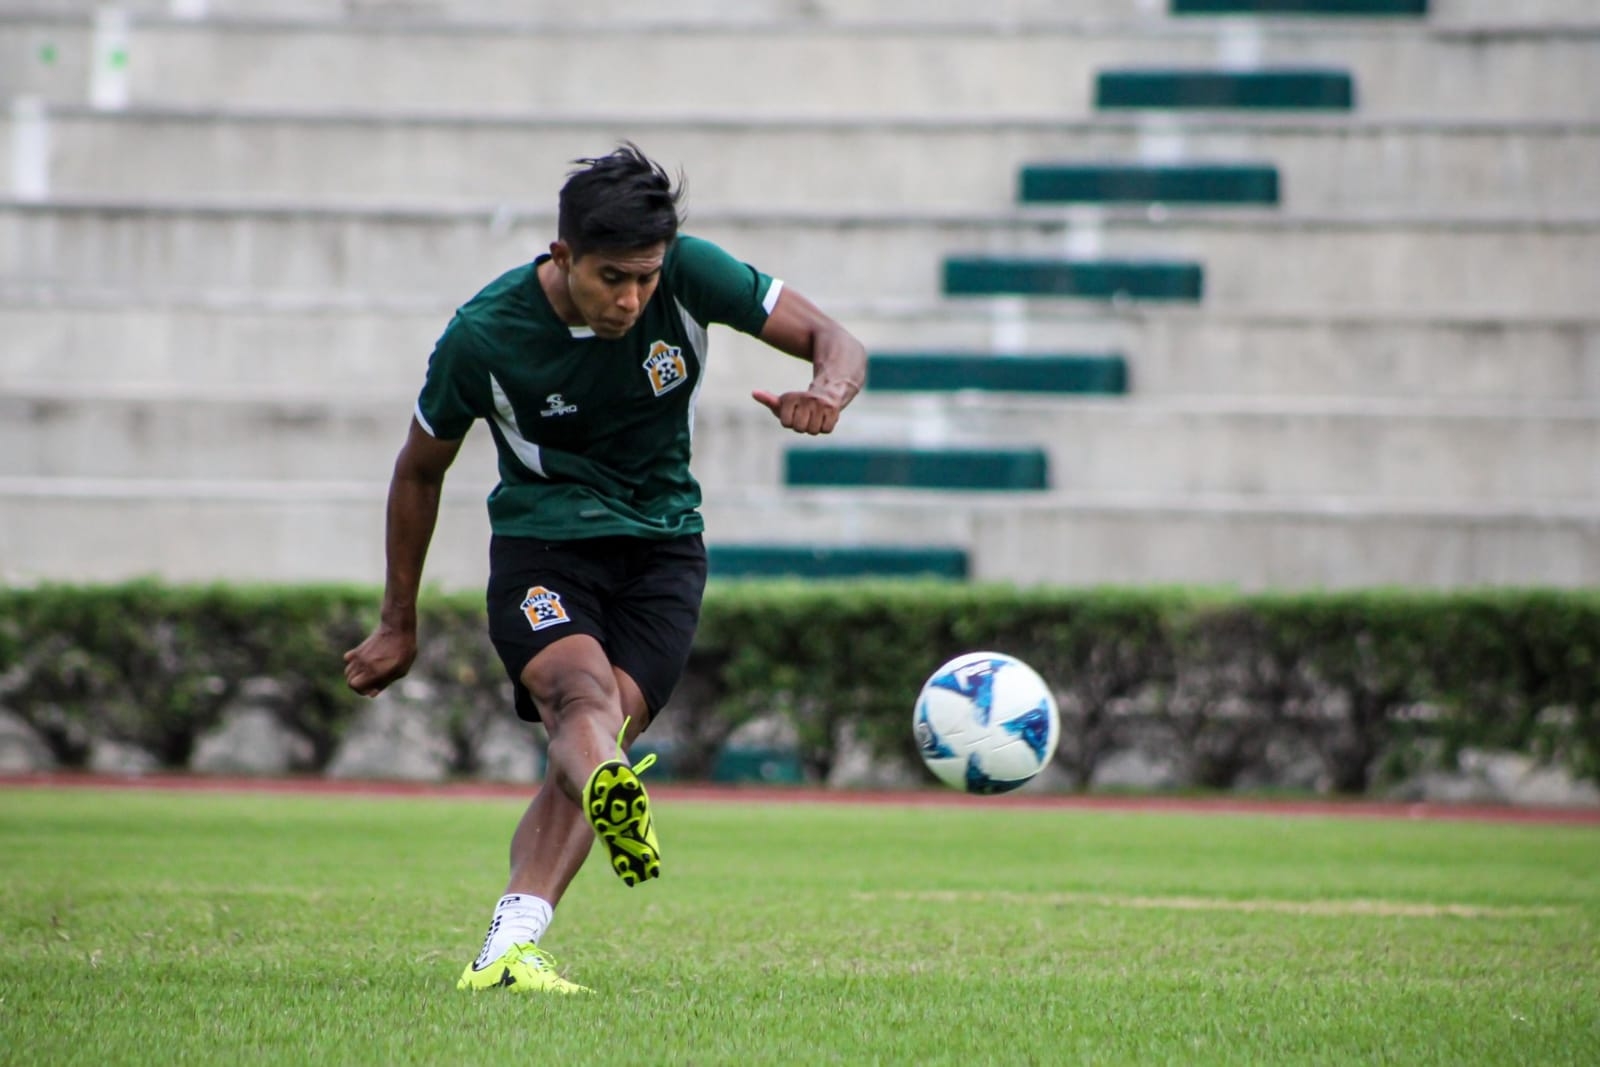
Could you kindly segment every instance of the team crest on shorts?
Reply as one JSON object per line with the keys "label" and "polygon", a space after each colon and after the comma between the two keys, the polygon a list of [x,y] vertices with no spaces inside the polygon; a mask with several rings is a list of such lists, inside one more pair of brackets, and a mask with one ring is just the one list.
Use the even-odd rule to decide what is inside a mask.
{"label": "team crest on shorts", "polygon": [[532,629],[537,631],[556,625],[569,622],[570,619],[562,603],[560,594],[541,586],[535,586],[528,589],[526,596],[520,606]]}
{"label": "team crest on shorts", "polygon": [[647,373],[655,396],[659,397],[687,380],[688,369],[680,347],[669,345],[666,341],[657,340],[651,346],[649,354],[643,365]]}

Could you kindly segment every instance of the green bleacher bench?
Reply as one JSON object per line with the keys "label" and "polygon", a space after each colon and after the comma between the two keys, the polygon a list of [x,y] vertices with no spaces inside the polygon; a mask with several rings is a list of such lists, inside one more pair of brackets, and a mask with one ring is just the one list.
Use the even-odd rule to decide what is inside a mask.
{"label": "green bleacher bench", "polygon": [[779,544],[717,544],[708,546],[709,573],[712,578],[890,578],[935,577],[965,580],[971,572],[965,549],[943,546]]}
{"label": "green bleacher bench", "polygon": [[1026,203],[1187,203],[1276,205],[1279,201],[1279,174],[1274,165],[1250,163],[1195,163],[1167,164],[1117,163],[1037,163],[1025,165],[1020,172],[1019,201]]}
{"label": "green bleacher bench", "polygon": [[1170,12],[1175,15],[1276,15],[1283,14],[1318,16],[1395,17],[1420,17],[1428,14],[1428,0],[1171,0]]}
{"label": "green bleacher bench", "polygon": [[1046,453],[1038,449],[943,449],[884,446],[845,448],[790,448],[785,454],[785,484],[796,487],[888,487],[972,491],[1031,491],[1048,489],[1048,466]]}
{"label": "green bleacher bench", "polygon": [[978,257],[950,257],[945,260],[943,288],[946,295],[997,295],[1058,296],[1097,299],[1119,298],[1143,300],[1198,301],[1203,293],[1203,270],[1199,264],[1190,262]]}
{"label": "green bleacher bench", "polygon": [[1346,70],[1275,68],[1248,70],[1195,69],[1133,69],[1100,72],[1097,79],[1096,106],[1109,109],[1235,109],[1288,110],[1351,110],[1354,105],[1353,79]]}
{"label": "green bleacher bench", "polygon": [[966,390],[1037,393],[1122,394],[1127,393],[1127,363],[1121,355],[942,353],[877,353],[869,354],[867,388],[874,392],[946,392]]}

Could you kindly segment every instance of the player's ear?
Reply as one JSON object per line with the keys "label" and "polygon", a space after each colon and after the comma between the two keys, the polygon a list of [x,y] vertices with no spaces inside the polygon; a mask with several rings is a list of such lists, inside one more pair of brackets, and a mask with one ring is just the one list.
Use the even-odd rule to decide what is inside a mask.
{"label": "player's ear", "polygon": [[571,247],[564,241],[559,239],[551,243],[549,247],[552,260],[561,271],[569,271],[575,258],[572,254]]}

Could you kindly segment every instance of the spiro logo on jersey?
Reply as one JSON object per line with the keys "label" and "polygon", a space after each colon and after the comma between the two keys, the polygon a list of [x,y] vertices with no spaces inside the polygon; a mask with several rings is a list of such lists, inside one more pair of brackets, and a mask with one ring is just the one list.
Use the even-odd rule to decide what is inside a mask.
{"label": "spiro logo on jersey", "polygon": [[562,604],[560,594],[541,586],[535,586],[528,589],[526,596],[520,606],[532,629],[537,631],[553,626],[569,622],[570,618]]}
{"label": "spiro logo on jersey", "polygon": [[540,412],[541,417],[561,416],[576,413],[578,409],[577,405],[566,402],[562,393],[552,393],[546,397],[546,409]]}
{"label": "spiro logo on jersey", "polygon": [[687,380],[688,370],[680,348],[659,340],[653,343],[643,366],[647,373],[655,396],[659,397]]}

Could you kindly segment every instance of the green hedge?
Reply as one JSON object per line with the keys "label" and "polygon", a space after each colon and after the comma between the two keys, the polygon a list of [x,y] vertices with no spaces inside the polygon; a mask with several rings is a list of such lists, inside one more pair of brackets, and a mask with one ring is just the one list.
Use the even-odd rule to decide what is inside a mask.
{"label": "green hedge", "polygon": [[[1587,591],[1366,592],[1250,595],[1185,589],[1020,590],[966,584],[741,582],[711,587],[693,657],[673,713],[684,740],[673,758],[681,773],[705,774],[730,732],[755,715],[779,710],[793,719],[810,772],[827,775],[847,727],[881,752],[912,758],[909,709],[921,681],[949,656],[979,647],[1007,651],[1030,662],[1057,688],[1065,721],[1058,761],[1075,781],[1086,782],[1105,753],[1143,743],[1180,755],[1198,786],[1229,788],[1277,746],[1315,755],[1333,789],[1352,793],[1469,746],[1529,752],[1600,781],[1600,594]],[[271,676],[285,689],[287,721],[312,741],[317,767],[327,762],[359,700],[343,687],[341,656],[375,621],[378,594],[361,588],[177,587],[145,582],[113,586],[0,589],[0,703],[37,727],[65,766],[81,764],[96,735],[143,746],[169,766],[183,766],[195,742],[249,678]],[[476,593],[423,597],[423,649],[412,675],[432,683],[453,734],[468,738],[493,716],[509,714],[506,681],[483,633],[482,602]]]}

